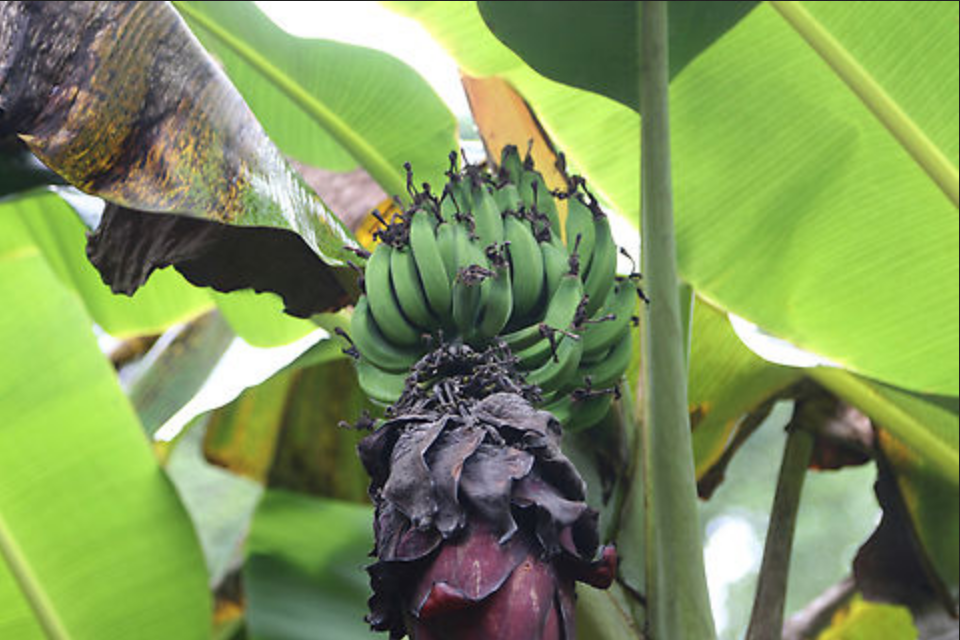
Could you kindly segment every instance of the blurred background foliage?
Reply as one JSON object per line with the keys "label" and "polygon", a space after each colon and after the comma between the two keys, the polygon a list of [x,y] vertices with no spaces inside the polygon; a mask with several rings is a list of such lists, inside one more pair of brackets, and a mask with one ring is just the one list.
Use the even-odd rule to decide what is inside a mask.
{"label": "blurred background foliage", "polygon": [[[877,527],[882,512],[872,489],[878,462],[893,473],[925,579],[903,586],[912,599],[913,622],[904,608],[880,609],[848,591],[813,629],[837,639],[881,627],[888,638],[934,637],[957,626],[932,602],[956,607],[958,516],[958,235],[955,187],[958,150],[957,4],[951,3],[801,3],[710,3],[715,29],[697,30],[698,2],[672,16],[679,59],[671,88],[680,273],[694,293],[690,347],[690,403],[704,540],[714,612],[722,638],[739,638],[746,627],[782,451],[795,400],[823,394],[861,418],[868,435],[833,415],[805,426],[821,435],[814,464],[841,467],[808,473],[800,508],[787,600],[789,616],[850,575],[858,549]],[[372,541],[364,478],[353,449],[361,433],[334,426],[381,410],[362,397],[334,329],[347,326],[347,312],[290,318],[277,295],[199,288],[172,269],[158,270],[132,298],[112,294],[85,256],[86,237],[102,216],[102,202],[62,185],[84,163],[13,119],[14,109],[0,117],[0,297],[0,637],[129,637],[125,628],[147,629],[161,637],[270,638],[365,637],[366,557]],[[388,54],[340,42],[291,37],[250,2],[175,2],[176,10],[205,48],[160,43],[117,72],[68,78],[78,89],[125,97],[143,90],[169,107],[187,96],[190,109],[168,110],[143,153],[194,166],[175,132],[221,142],[239,130],[265,129],[253,144],[223,146],[230,158],[256,174],[231,225],[271,224],[300,235],[314,266],[350,274],[342,247],[390,194],[405,197],[403,162],[412,161],[417,179],[439,182],[450,150],[460,147],[475,161],[511,142],[530,147],[540,166],[548,166],[560,149],[618,218],[622,242],[635,254],[640,198],[634,72],[582,54],[604,44],[633,51],[632,3],[611,3],[612,13],[579,3],[383,3],[408,19],[402,27],[442,45],[460,70],[471,112],[451,109],[415,70]],[[635,438],[633,390],[591,438],[569,439],[570,452],[591,482],[591,496],[621,549],[639,548],[628,488]],[[85,189],[124,208],[216,219],[224,200],[222,168],[208,161],[189,178],[206,199],[169,207],[172,184],[148,175],[149,188]],[[587,627],[600,638],[629,637],[642,622],[642,571],[635,554],[624,565],[624,584],[606,595],[586,594],[580,601],[596,611],[630,611],[623,624]],[[921,134],[920,150],[903,141],[886,120],[889,104],[874,104],[817,43],[830,36]],[[130,81],[162,61],[208,79],[211,91],[179,94],[177,86]],[[78,115],[75,131],[112,130],[111,117],[135,132],[147,121],[119,104]],[[767,333],[786,340],[817,358],[776,365],[757,343]],[[173,8],[159,4],[142,24],[145,34],[169,27],[190,42]],[[136,43],[120,37],[86,53],[106,69]],[[732,315],[759,326],[753,333],[734,330]],[[530,34],[544,19],[552,24],[547,40]],[[285,292],[291,280],[280,275],[265,288]],[[0,84],[0,98],[13,101],[16,84]],[[251,107],[222,110],[215,96]],[[31,65],[23,65],[16,80],[29,85]],[[586,70],[603,82],[584,86]],[[291,202],[302,218],[283,217]]]}

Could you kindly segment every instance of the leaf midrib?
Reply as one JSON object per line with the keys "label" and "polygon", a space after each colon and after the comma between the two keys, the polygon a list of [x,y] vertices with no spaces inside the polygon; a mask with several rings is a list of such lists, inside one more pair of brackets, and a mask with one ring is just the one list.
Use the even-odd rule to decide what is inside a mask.
{"label": "leaf midrib", "polygon": [[405,179],[397,170],[392,169],[386,158],[350,127],[324,103],[308,92],[295,80],[268,60],[214,21],[185,2],[177,0],[174,5],[184,16],[194,21],[229,48],[298,106],[335,139],[379,184],[388,193],[397,195],[402,198],[406,196]]}
{"label": "leaf midrib", "polygon": [[956,209],[960,203],[960,180],[957,169],[927,135],[841,43],[810,13],[797,0],[770,0],[770,4],[784,19],[834,71],[950,200]]}
{"label": "leaf midrib", "polygon": [[35,575],[30,564],[14,538],[4,518],[2,510],[0,510],[0,556],[7,566],[29,605],[34,612],[38,622],[47,637],[52,640],[70,640],[72,636],[68,632],[44,589]]}
{"label": "leaf midrib", "polygon": [[960,459],[956,451],[947,446],[909,412],[888,401],[867,385],[859,381],[851,373],[831,368],[818,367],[810,370],[810,375],[829,388],[846,391],[862,398],[861,402],[855,403],[861,410],[888,430],[909,443],[923,458],[935,468],[938,474],[956,486],[960,483]]}

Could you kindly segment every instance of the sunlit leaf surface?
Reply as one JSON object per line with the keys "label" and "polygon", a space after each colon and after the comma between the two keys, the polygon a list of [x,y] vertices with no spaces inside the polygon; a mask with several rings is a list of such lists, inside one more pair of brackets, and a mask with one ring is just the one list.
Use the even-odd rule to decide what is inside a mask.
{"label": "sunlit leaf surface", "polygon": [[[480,12],[491,31],[536,70],[551,79],[608,96],[633,109],[639,110],[639,54],[640,42],[637,32],[639,2],[568,2],[561,3],[479,1]],[[759,3],[751,1],[729,2],[700,2],[688,1],[668,4],[669,51],[668,56],[670,77],[674,76]]]}
{"label": "sunlit leaf surface", "polygon": [[[685,67],[671,84],[671,121],[679,270],[704,299],[851,370],[911,390],[956,396],[960,371],[957,359],[941,356],[958,350],[958,218],[956,208],[937,183],[800,35],[768,5],[759,6]],[[553,141],[623,215],[638,220],[638,115],[617,102],[544,79],[490,34],[473,6],[428,2],[389,4],[424,23],[472,77],[499,76],[509,81],[531,105]],[[866,12],[852,3],[808,3],[818,20],[864,66],[956,170],[958,147],[957,6],[950,3],[907,4],[890,2]]]}
{"label": "sunlit leaf surface", "polygon": [[404,162],[411,162],[419,181],[442,182],[447,154],[458,149],[455,118],[425,80],[404,63],[380,51],[330,41],[292,37],[275,25],[251,2],[178,2],[174,4],[208,50],[215,54],[272,139],[286,153],[307,164],[341,172],[361,166],[391,195],[406,196]]}
{"label": "sunlit leaf surface", "polygon": [[0,481],[0,637],[17,639],[70,638],[126,639],[130,637],[204,639],[210,634],[210,601],[204,564],[192,527],[169,482],[162,473],[108,362],[100,353],[82,306],[60,283],[23,229],[10,226],[0,242],[0,293],[5,309],[0,316]]}
{"label": "sunlit leaf surface", "polygon": [[116,336],[159,332],[174,323],[185,321],[211,306],[212,302],[207,294],[184,282],[179,275],[169,270],[158,272],[133,298],[113,295],[85,256],[86,230],[71,208],[55,195],[46,193],[25,197],[0,204],[0,230],[17,219],[28,229],[33,241],[61,282],[74,290],[95,322],[106,331]]}

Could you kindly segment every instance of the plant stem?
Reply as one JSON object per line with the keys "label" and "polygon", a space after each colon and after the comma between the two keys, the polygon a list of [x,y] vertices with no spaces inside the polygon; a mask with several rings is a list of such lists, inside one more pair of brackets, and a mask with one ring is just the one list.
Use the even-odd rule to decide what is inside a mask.
{"label": "plant stem", "polygon": [[683,345],[684,356],[688,374],[689,374],[689,361],[691,350],[694,312],[696,301],[696,296],[692,286],[685,282],[681,282],[678,288],[680,314],[684,340]]}
{"label": "plant stem", "polygon": [[20,548],[0,513],[0,565],[6,565],[14,580],[36,617],[37,622],[49,640],[67,640],[72,637],[65,627],[42,585],[34,574],[29,562]]}
{"label": "plant stem", "polygon": [[813,449],[814,439],[812,434],[793,423],[789,427],[769,525],[767,533],[758,584],[746,640],[779,640],[781,636],[790,560],[799,502],[806,473]]}
{"label": "plant stem", "polygon": [[825,28],[798,2],[787,0],[772,0],[770,4],[824,60],[924,170],[956,207],[960,201],[960,181],[956,167],[870,74],[856,60],[832,34]]}
{"label": "plant stem", "polygon": [[785,622],[782,632],[782,640],[802,640],[818,637],[821,631],[828,627],[835,613],[849,602],[856,590],[853,576],[849,575],[838,583],[830,586],[802,609]]}
{"label": "plant stem", "polygon": [[640,4],[641,184],[642,268],[649,302],[643,340],[644,464],[646,511],[646,577],[650,636],[657,639],[680,638],[691,640],[715,637],[704,570],[687,402],[687,369],[684,348],[685,327],[681,319],[673,224],[669,133],[666,1],[645,1]]}

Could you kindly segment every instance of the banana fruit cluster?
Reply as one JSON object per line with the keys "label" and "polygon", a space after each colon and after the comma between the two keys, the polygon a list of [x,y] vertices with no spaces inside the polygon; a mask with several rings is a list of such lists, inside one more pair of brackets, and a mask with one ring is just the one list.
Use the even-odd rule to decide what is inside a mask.
{"label": "banana fruit cluster", "polygon": [[540,388],[541,408],[553,413],[567,429],[585,428],[603,418],[631,356],[633,313],[639,296],[635,277],[616,277],[617,250],[607,217],[578,180],[571,180],[569,192],[556,195],[567,200],[568,211],[563,230],[555,200],[528,156],[523,162],[514,146],[505,148],[499,172],[495,177],[474,166],[448,172],[449,180],[438,198],[424,185],[423,193],[412,190],[416,204],[378,232],[380,241],[366,263],[363,280],[365,292],[356,305],[350,329],[361,387],[372,399],[388,405],[397,401],[406,387],[411,369],[426,353],[442,345],[460,342],[478,350],[497,344],[507,347],[526,383]]}

